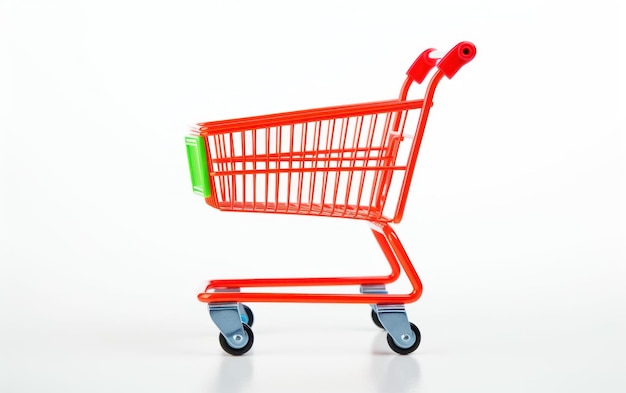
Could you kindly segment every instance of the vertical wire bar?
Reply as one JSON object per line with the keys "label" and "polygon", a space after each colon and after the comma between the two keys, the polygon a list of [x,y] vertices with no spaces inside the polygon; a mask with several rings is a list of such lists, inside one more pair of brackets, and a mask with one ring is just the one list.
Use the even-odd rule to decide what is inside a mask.
{"label": "vertical wire bar", "polygon": [[381,142],[381,165],[389,168],[380,170],[381,176],[378,189],[374,203],[380,210],[382,214],[383,205],[382,198],[386,191],[388,180],[391,176],[392,172],[391,166],[393,143],[392,139],[390,135],[390,130],[395,130],[400,122],[403,111],[396,112],[389,112],[387,115],[388,119],[388,123],[386,122]]}
{"label": "vertical wire bar", "polygon": [[219,175],[220,171],[220,159],[219,148],[217,139],[217,135],[211,135],[207,136],[207,140],[211,140],[210,144],[214,150],[213,159],[213,166],[212,170],[214,174],[213,176],[216,189],[211,192],[215,194],[216,202],[219,205],[221,189],[222,189],[220,182],[221,182],[221,176]]}
{"label": "vertical wire bar", "polygon": [[320,215],[322,213],[324,208],[325,202],[325,198],[327,187],[327,183],[330,170],[331,162],[331,157],[332,143],[334,139],[336,119],[331,119],[328,123],[326,148],[327,154],[324,173],[323,174],[322,188],[321,191],[322,211],[320,211]]}
{"label": "vertical wire bar", "polygon": [[364,161],[364,166],[365,168],[362,172],[362,176],[360,182],[358,196],[358,203],[357,201],[358,208],[356,209],[354,217],[357,217],[359,213],[361,204],[361,200],[363,195],[363,189],[366,176],[369,169],[371,152],[371,146],[378,117],[377,113],[369,116],[371,116],[370,125],[368,131],[365,150]]}
{"label": "vertical wire bar", "polygon": [[[202,138],[204,146],[205,144],[205,149],[207,153],[207,163],[209,178],[209,182],[214,178],[210,174],[216,171],[214,169],[213,159],[215,155],[211,145],[209,135]],[[217,199],[215,196],[216,191],[212,191],[209,198],[212,203],[216,201]],[[214,185],[210,187],[215,188]]]}
{"label": "vertical wire bar", "polygon": [[217,193],[222,201],[224,199],[223,190],[223,183],[222,185],[223,178],[221,172],[221,150],[219,140],[220,136],[218,135],[214,135],[213,138],[215,146],[216,152],[216,169],[217,177],[219,181],[219,194]]}
{"label": "vertical wire bar", "polygon": [[[354,167],[355,167],[358,155],[358,148],[363,124],[364,116],[357,117],[357,120],[355,126],[355,133],[353,134],[351,152],[349,159],[350,161],[350,166],[351,170],[349,172],[347,182],[347,191],[345,199],[346,214],[349,203],[349,199],[351,192],[352,185],[352,181],[354,174]],[[357,209],[358,211],[358,204]]]}
{"label": "vertical wire bar", "polygon": [[289,145],[288,168],[287,191],[287,208],[289,211],[290,205],[291,197],[291,182],[293,165],[294,137],[294,123],[290,127],[290,132],[289,139],[290,141]]}
{"label": "vertical wire bar", "polygon": [[222,201],[227,201],[227,196],[229,196],[230,192],[228,189],[227,184],[228,184],[226,176],[225,159],[226,155],[225,144],[225,134],[220,134],[216,139],[218,142],[219,148],[220,164],[218,165],[221,173],[220,180],[221,191],[222,197]]}
{"label": "vertical wire bar", "polygon": [[[204,138],[208,156],[208,172],[209,174],[217,172],[216,165],[215,161],[217,157],[217,153],[215,151],[214,144],[215,144],[214,140],[214,136],[209,135]],[[213,190],[212,188],[211,192],[212,196],[217,192],[217,189]]]}
{"label": "vertical wire bar", "polygon": [[245,210],[246,200],[246,187],[248,168],[247,169],[246,149],[246,145],[245,141],[248,130],[241,132],[241,146],[242,152],[241,150],[242,170],[242,176],[241,176],[243,184],[242,185],[242,203],[241,210]]}
{"label": "vertical wire bar", "polygon": [[315,125],[314,134],[313,147],[311,151],[312,161],[313,166],[311,179],[310,182],[310,202],[308,214],[310,214],[314,205],[315,201],[314,196],[315,198],[316,179],[318,170],[319,156],[320,155],[319,151],[321,136],[321,121],[316,121]]}
{"label": "vertical wire bar", "polygon": [[[345,158],[344,155],[345,151],[345,147],[347,136],[347,132],[349,125],[350,119],[350,117],[342,118],[341,130],[340,132],[338,157],[336,177],[334,186],[332,207],[330,215],[333,215],[336,209],[338,193],[339,191],[339,185]],[[344,205],[344,215],[346,208]]]}
{"label": "vertical wire bar", "polygon": [[[236,157],[235,149],[234,132],[229,133],[230,139],[230,170],[234,173],[236,170],[236,166],[235,155]],[[237,180],[239,176],[233,173],[231,177],[232,190],[231,201],[231,209],[234,209],[235,203],[237,199]],[[238,131],[238,135],[242,133],[243,131],[239,132]]]}
{"label": "vertical wire bar", "polygon": [[257,133],[257,129],[252,129],[252,150],[253,172],[253,191],[252,210],[256,210],[257,198],[257,159],[257,149],[256,145]]}
{"label": "vertical wire bar", "polygon": [[[392,168],[395,155],[396,147],[398,144],[397,136],[392,138],[388,129],[386,129],[381,143],[381,155],[382,165],[388,168],[384,169],[381,169],[381,177],[376,197],[373,203],[376,206],[380,209],[381,213],[385,204],[386,196],[391,179],[393,175],[393,170]],[[390,122],[389,124],[393,123],[393,131],[398,132],[398,128],[402,120],[402,117],[405,111],[400,111],[396,112],[390,112],[388,115]]]}
{"label": "vertical wire bar", "polygon": [[276,165],[277,169],[275,178],[276,182],[275,187],[275,203],[274,212],[278,212],[279,196],[280,174],[281,160],[281,156],[282,152],[281,148],[282,144],[282,126],[277,126],[276,149]]}
{"label": "vertical wire bar", "polygon": [[266,160],[265,175],[265,197],[264,201],[265,205],[263,210],[265,213],[268,209],[269,203],[269,179],[270,173],[269,169],[270,145],[270,128],[266,126],[265,131],[266,148],[265,153]]}
{"label": "vertical wire bar", "polygon": [[384,163],[384,152],[383,148],[385,139],[384,140],[384,136],[388,133],[388,128],[390,124],[391,118],[390,114],[386,112],[385,116],[385,120],[383,124],[383,129],[377,157],[374,168],[374,173],[373,186],[370,195],[369,206],[368,211],[368,215],[371,214],[372,208],[381,208],[376,204],[375,196],[380,187],[379,181],[378,180],[380,175],[383,170],[382,166]]}
{"label": "vertical wire bar", "polygon": [[297,209],[297,213],[300,213],[302,204],[303,182],[305,174],[304,167],[305,169],[305,156],[308,128],[308,122],[302,123],[302,137],[300,145],[301,145],[300,153],[301,157],[300,168],[298,180],[298,186]]}

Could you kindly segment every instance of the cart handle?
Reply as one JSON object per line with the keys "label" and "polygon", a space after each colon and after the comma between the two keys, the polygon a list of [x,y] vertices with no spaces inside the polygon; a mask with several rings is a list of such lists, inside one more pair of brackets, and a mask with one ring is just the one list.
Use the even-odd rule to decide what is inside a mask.
{"label": "cart handle", "polygon": [[459,71],[459,69],[472,60],[476,54],[476,48],[474,44],[467,41],[463,41],[458,44],[449,51],[439,62],[437,66],[449,80]]}
{"label": "cart handle", "polygon": [[429,56],[436,50],[433,48],[429,48],[420,54],[414,62],[406,73],[411,80],[421,84],[426,77],[430,71],[437,63],[437,58]]}
{"label": "cart handle", "polygon": [[476,53],[476,49],[473,43],[464,40],[455,46],[443,56],[433,48],[430,48],[421,53],[408,70],[406,74],[411,80],[421,84],[432,69],[436,66],[441,70],[446,77],[452,78],[461,67],[471,61],[474,57]]}
{"label": "cart handle", "polygon": [[[407,169],[405,173],[400,192],[400,198],[394,216],[393,223],[399,223],[403,216],[408,194],[428,115],[432,105],[435,89],[443,77],[452,78],[458,71],[462,67],[473,59],[476,54],[476,49],[473,43],[464,41],[456,45],[438,61],[433,49],[429,49],[422,53],[407,72],[407,76],[400,93],[400,100],[405,101],[407,97],[409,88],[413,81],[422,82],[430,72],[432,68],[436,65],[438,69],[431,78],[424,94],[423,103],[407,163]],[[394,130],[398,129],[399,121],[396,121]]]}

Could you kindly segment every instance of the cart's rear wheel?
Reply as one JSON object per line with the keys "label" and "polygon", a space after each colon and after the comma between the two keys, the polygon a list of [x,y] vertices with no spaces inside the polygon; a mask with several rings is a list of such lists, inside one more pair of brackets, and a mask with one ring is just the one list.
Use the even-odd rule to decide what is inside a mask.
{"label": "cart's rear wheel", "polygon": [[252,327],[254,320],[254,315],[252,311],[246,304],[242,305],[245,315],[242,315],[242,322],[250,327]]}
{"label": "cart's rear wheel", "polygon": [[230,346],[224,335],[220,333],[219,337],[219,341],[221,346],[223,350],[230,354],[235,356],[239,356],[244,354],[250,350],[253,344],[254,340],[254,336],[252,331],[248,325],[242,324],[244,330],[247,335],[248,342],[241,348],[234,348]]}
{"label": "cart's rear wheel", "polygon": [[407,348],[398,347],[392,338],[391,335],[387,334],[387,340],[388,344],[393,351],[399,354],[405,355],[413,352],[417,349],[420,344],[421,338],[421,334],[417,326],[410,322],[411,331],[412,330],[416,336],[416,340],[414,344]]}
{"label": "cart's rear wheel", "polygon": [[384,329],[384,328],[377,314],[374,310],[371,310],[371,317],[374,324],[378,327],[382,329]]}

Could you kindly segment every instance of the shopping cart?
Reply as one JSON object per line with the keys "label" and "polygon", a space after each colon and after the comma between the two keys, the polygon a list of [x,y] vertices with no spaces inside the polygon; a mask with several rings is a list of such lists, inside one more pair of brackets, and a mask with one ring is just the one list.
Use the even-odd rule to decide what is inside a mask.
{"label": "shopping cart", "polygon": [[[370,304],[372,321],[387,332],[387,341],[392,350],[401,354],[411,353],[419,346],[421,338],[419,329],[408,320],[404,305],[418,300],[422,292],[422,284],[398,237],[389,224],[401,222],[427,119],[432,105],[435,90],[443,75],[451,79],[460,68],[474,58],[477,49],[471,42],[460,42],[442,57],[433,49],[425,50],[409,68],[399,99],[342,106],[337,106],[197,124],[186,138],[187,151],[194,192],[202,195],[210,206],[224,211],[273,213],[358,219],[371,222],[371,229],[391,268],[391,273],[383,276],[349,277],[236,279],[210,281],[198,299],[208,304],[210,316],[220,331],[219,341],[224,350],[233,355],[243,355],[253,346],[253,313],[245,303],[261,302],[359,303]],[[347,286],[360,286],[360,293],[350,294],[263,292],[241,292],[242,288],[328,286]],[[397,280],[403,270],[413,289],[409,294],[389,294],[384,286]],[[431,74],[422,99],[408,99],[409,89],[413,82],[420,84]],[[386,205],[390,195],[394,195],[395,205]],[[413,135],[404,129],[415,130]]]}

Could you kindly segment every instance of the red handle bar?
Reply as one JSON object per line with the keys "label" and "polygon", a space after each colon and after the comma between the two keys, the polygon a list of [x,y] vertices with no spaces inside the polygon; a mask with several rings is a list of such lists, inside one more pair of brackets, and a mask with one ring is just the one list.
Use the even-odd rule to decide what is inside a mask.
{"label": "red handle bar", "polygon": [[446,77],[452,78],[461,67],[471,61],[476,56],[476,48],[474,44],[470,42],[465,41],[458,44],[454,47],[441,59],[437,65],[439,69],[443,72]]}
{"label": "red handle bar", "polygon": [[476,48],[473,43],[465,41],[459,43],[454,47],[442,58],[438,62],[437,58],[433,58],[429,55],[436,49],[428,49],[421,53],[406,73],[410,79],[418,83],[422,83],[432,68],[436,65],[448,79],[452,78],[461,67],[472,60],[476,53]]}

